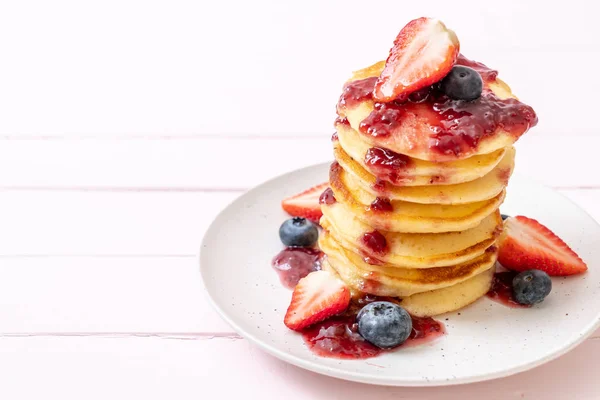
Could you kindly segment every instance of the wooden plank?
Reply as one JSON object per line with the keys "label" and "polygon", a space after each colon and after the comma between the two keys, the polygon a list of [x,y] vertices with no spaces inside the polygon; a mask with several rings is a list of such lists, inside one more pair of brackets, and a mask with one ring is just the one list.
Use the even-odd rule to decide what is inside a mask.
{"label": "wooden plank", "polygon": [[[150,334],[165,337],[181,337],[191,339],[207,336],[231,336],[233,331],[219,316],[209,303],[201,281],[197,257],[2,257],[0,261],[0,335],[45,334],[54,333],[92,335],[105,334],[111,336],[143,335]],[[600,337],[600,332],[595,332],[594,337]]]}
{"label": "wooden plank", "polygon": [[[93,7],[66,0],[49,3],[30,0],[7,5],[0,15],[0,36],[13,39],[0,44],[3,58],[13,60],[0,66],[0,75],[8,77],[0,93],[0,135],[107,135],[136,134],[163,136],[166,132],[187,135],[210,133],[238,134],[242,133],[296,135],[300,133],[320,133],[330,129],[334,108],[343,82],[352,71],[384,59],[402,24],[421,15],[439,15],[459,36],[463,53],[497,67],[519,96],[537,108],[544,131],[558,136],[580,131],[592,133],[594,128],[583,116],[595,114],[594,94],[600,91],[600,81],[574,76],[565,93],[569,100],[557,100],[557,82],[572,66],[573,59],[580,65],[598,65],[600,29],[584,0],[574,0],[563,6],[542,7],[516,0],[504,1],[501,6],[483,10],[475,0],[463,8],[441,0],[430,1],[425,4],[387,0],[381,3],[377,23],[363,21],[363,1],[290,3],[265,0],[248,2],[233,1],[211,2],[179,1],[175,4],[137,0],[107,1]],[[369,30],[348,28],[359,19]],[[480,10],[475,19],[464,8]],[[556,30],[556,20],[568,25]],[[531,29],[531,16],[535,14],[535,29]]]}
{"label": "wooden plank", "polygon": [[220,210],[240,193],[118,192],[30,192],[8,191],[0,194],[0,255],[185,255],[192,256],[198,253],[201,240],[206,229]]}
{"label": "wooden plank", "polygon": [[[4,191],[0,196],[0,256],[31,255],[185,255],[192,256],[198,253],[200,243],[205,231],[219,211],[240,194],[236,192],[219,192],[215,193],[197,192],[54,192]],[[600,189],[590,190],[560,190],[572,199],[600,221]]]}
{"label": "wooden plank", "polygon": [[[192,139],[162,139],[150,140],[130,139],[4,140],[0,141],[0,188],[49,188],[66,190],[81,187],[89,189],[157,189],[184,190],[247,189],[280,174],[313,164],[333,160],[329,129],[319,137],[285,139],[273,137],[269,139],[249,137],[244,139],[214,136]],[[516,173],[528,175],[550,186],[563,187],[600,186],[600,177],[590,166],[590,160],[597,158],[596,149],[600,147],[600,137],[594,135],[579,137],[575,141],[538,132],[523,137],[517,144]],[[567,154],[578,155],[571,158]]]}
{"label": "wooden plank", "polygon": [[83,399],[132,398],[155,399],[176,398],[181,400],[206,398],[208,394],[217,394],[221,398],[298,399],[337,399],[360,400],[372,398],[385,400],[398,399],[451,400],[459,398],[465,400],[562,399],[595,400],[600,389],[600,383],[597,377],[597,355],[600,351],[600,340],[588,340],[566,355],[545,365],[517,375],[488,382],[448,387],[428,388],[398,388],[367,385],[343,381],[315,374],[284,363],[262,352],[245,341],[227,338],[188,340],[173,340],[158,338],[90,338],[86,337],[64,338],[31,337],[0,339],[0,372],[4,378],[0,390],[1,398],[40,398]]}
{"label": "wooden plank", "polygon": [[[37,255],[181,255],[193,256],[197,253],[205,231],[219,211],[241,193],[235,192],[144,192],[46,191],[4,191],[0,196],[0,256]],[[600,222],[600,189],[588,190],[560,190],[586,210]],[[514,197],[519,194],[508,193]]]}
{"label": "wooden plank", "polygon": [[195,333],[231,332],[231,328],[218,316],[207,301],[201,282],[197,257],[150,257],[66,257],[0,258],[0,333],[39,332],[106,332],[118,334],[122,332]]}

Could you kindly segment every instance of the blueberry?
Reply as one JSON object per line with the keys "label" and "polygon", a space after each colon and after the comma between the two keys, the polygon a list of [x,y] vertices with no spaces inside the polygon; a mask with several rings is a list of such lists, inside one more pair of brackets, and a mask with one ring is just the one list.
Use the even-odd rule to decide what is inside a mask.
{"label": "blueberry", "polygon": [[501,214],[501,217],[503,221],[510,217],[510,216],[505,214]]}
{"label": "blueberry", "polygon": [[483,81],[478,72],[466,66],[456,65],[452,69],[441,82],[441,90],[449,97],[456,100],[465,100],[469,101],[477,99],[481,96],[483,87]]}
{"label": "blueberry", "polygon": [[377,301],[369,304],[363,307],[357,316],[358,324],[358,332],[365,340],[378,347],[383,348],[391,348],[402,344],[409,336],[412,330],[412,321],[409,313],[401,307],[391,302]]}
{"label": "blueberry", "polygon": [[552,287],[552,281],[546,272],[540,270],[532,269],[520,273],[513,278],[512,285],[513,296],[518,303],[525,305],[532,305],[542,302],[551,291]]}
{"label": "blueberry", "polygon": [[318,239],[318,228],[311,222],[305,218],[295,217],[285,221],[280,227],[279,234],[281,240],[284,245],[294,247],[310,247],[315,245]]}

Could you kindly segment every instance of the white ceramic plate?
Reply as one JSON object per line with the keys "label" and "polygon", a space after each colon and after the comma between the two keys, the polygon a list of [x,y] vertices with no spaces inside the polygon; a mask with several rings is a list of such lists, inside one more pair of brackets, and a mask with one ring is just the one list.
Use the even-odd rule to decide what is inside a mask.
{"label": "white ceramic plate", "polygon": [[291,297],[291,291],[283,287],[271,265],[271,260],[282,248],[278,235],[278,227],[288,217],[280,208],[281,199],[327,180],[329,164],[321,164],[283,175],[247,192],[226,208],[215,220],[208,230],[203,241],[200,257],[202,278],[208,294],[219,313],[238,333],[280,359],[315,372],[344,379],[374,384],[405,386],[427,386],[466,383],[502,377],[532,368],[557,357],[574,347],[598,327],[600,318],[600,272],[598,268],[600,228],[592,218],[572,202],[552,190],[514,175],[509,186],[507,200],[500,210],[511,215],[523,214],[540,220],[567,242],[588,263],[589,271],[581,276],[566,278],[553,278],[553,291],[542,304],[531,309],[509,308],[485,298],[459,312],[436,317],[446,324],[447,335],[429,344],[388,353],[367,360],[343,360],[319,357],[309,351],[300,335],[289,330],[283,325],[283,318]]}

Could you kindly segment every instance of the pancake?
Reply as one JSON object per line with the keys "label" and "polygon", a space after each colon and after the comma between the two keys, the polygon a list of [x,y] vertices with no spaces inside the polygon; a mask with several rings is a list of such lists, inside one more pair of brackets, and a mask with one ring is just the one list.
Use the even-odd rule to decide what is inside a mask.
{"label": "pancake", "polygon": [[401,186],[396,186],[380,181],[373,175],[367,171],[347,154],[339,145],[334,145],[334,155],[336,160],[347,173],[346,177],[354,185],[359,186],[365,191],[375,196],[382,196],[390,199],[425,204],[462,204],[486,200],[497,196],[507,185],[514,168],[515,147],[503,149],[503,156],[496,167],[480,178],[467,182],[450,185]]}
{"label": "pancake", "polygon": [[339,275],[342,280],[357,291],[380,296],[401,297],[411,296],[415,294],[439,289],[458,284],[492,267],[496,260],[496,250],[493,246],[487,251],[478,257],[463,263],[451,266],[424,269],[402,268],[386,265],[374,265],[364,262],[361,257],[343,248],[331,235],[324,233],[319,239],[320,248],[327,254],[327,259],[330,265]]}
{"label": "pancake", "polygon": [[390,201],[393,211],[382,211],[371,209],[371,205],[376,197],[348,179],[345,170],[335,161],[330,170],[330,184],[336,199],[350,208],[352,214],[368,225],[376,229],[397,232],[430,233],[461,231],[475,227],[486,217],[498,209],[505,197],[505,189],[494,198],[482,201],[464,204],[451,205],[437,204],[423,204],[394,200]]}
{"label": "pancake", "polygon": [[368,247],[362,239],[365,233],[372,232],[373,228],[353,216],[345,205],[338,203],[322,206],[323,215],[320,224],[327,231],[345,248],[357,254],[374,259],[384,263],[405,268],[432,268],[458,264],[480,256],[488,247],[492,245],[503,229],[502,220],[498,211],[491,214],[475,227],[461,232],[433,233],[404,233],[380,231],[386,241],[389,251],[384,254],[378,254]]}
{"label": "pancake", "polygon": [[475,276],[456,285],[433,291],[416,294],[402,299],[400,305],[407,310],[410,314],[421,317],[433,316],[458,310],[474,302],[485,295],[489,290],[491,286],[495,270],[493,267]]}
{"label": "pancake", "polygon": [[344,124],[337,123],[336,128],[339,140],[334,146],[335,150],[347,153],[345,159],[351,158],[361,167],[377,178],[398,186],[423,186],[432,184],[439,185],[449,185],[472,181],[487,174],[495,168],[505,155],[506,151],[503,147],[490,154],[477,155],[465,159],[438,163],[411,158],[403,157],[403,166],[394,168],[381,168],[366,162],[367,156],[372,146],[361,138],[358,132]]}
{"label": "pancake", "polygon": [[452,100],[432,92],[426,98],[400,103],[396,102],[386,103],[376,109],[371,94],[377,77],[383,67],[381,62],[354,74],[362,79],[347,81],[337,108],[338,116],[347,119],[354,130],[360,131],[361,125],[366,133],[361,136],[371,145],[381,147],[418,159],[440,162],[463,159],[479,154],[488,154],[503,148],[512,146],[529,128],[537,125],[537,117],[532,108],[518,101],[507,84],[498,79],[496,72],[479,63],[468,60],[461,55],[456,65],[467,65],[477,70],[483,78],[485,88],[480,98],[471,102]]}

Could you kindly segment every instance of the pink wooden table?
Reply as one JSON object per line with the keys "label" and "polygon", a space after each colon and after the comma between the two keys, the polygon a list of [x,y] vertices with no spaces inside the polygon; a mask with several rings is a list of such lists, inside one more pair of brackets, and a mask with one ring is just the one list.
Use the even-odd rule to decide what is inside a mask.
{"label": "pink wooden table", "polygon": [[[283,172],[331,159],[330,137],[334,106],[343,80],[350,72],[383,57],[398,30],[408,19],[423,15],[438,16],[458,32],[465,54],[498,68],[520,97],[539,111],[540,125],[517,144],[517,173],[529,175],[561,191],[600,221],[600,180],[598,154],[600,143],[595,117],[600,80],[586,78],[584,66],[598,67],[600,59],[600,26],[582,1],[571,1],[560,7],[549,6],[534,23],[530,20],[537,7],[510,0],[484,10],[478,1],[462,7],[436,0],[421,6],[389,1],[367,35],[351,22],[363,20],[359,1],[278,3],[229,1],[209,5],[185,1],[151,3],[131,0],[100,3],[97,7],[76,2],[19,2],[0,10],[0,182],[0,399],[199,399],[203,398],[324,399],[599,399],[600,331],[567,355],[534,370],[496,381],[445,388],[387,388],[344,382],[298,369],[263,353],[235,334],[211,309],[201,288],[197,252],[205,229],[217,213],[244,190]],[[549,84],[560,76],[560,86]]]}

